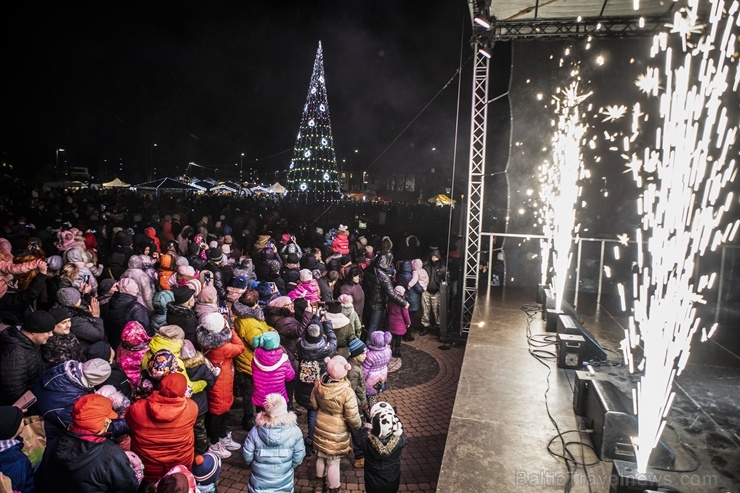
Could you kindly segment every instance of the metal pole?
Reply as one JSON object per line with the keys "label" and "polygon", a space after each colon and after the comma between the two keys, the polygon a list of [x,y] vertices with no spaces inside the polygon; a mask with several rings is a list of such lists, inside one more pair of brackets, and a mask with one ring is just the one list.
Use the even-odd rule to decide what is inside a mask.
{"label": "metal pole", "polygon": [[726,254],[727,248],[723,246],[722,248],[720,270],[718,286],[718,294],[715,312],[714,322],[718,323],[719,319],[722,300],[724,280],[725,269],[726,261]]}
{"label": "metal pole", "polygon": [[574,307],[578,306],[579,291],[580,275],[580,271],[582,255],[582,242],[577,240],[578,242],[577,264],[576,269],[575,295],[574,296]]}
{"label": "metal pole", "polygon": [[599,268],[600,268],[598,281],[597,300],[597,306],[600,306],[601,302],[604,265],[605,249],[605,241],[601,241],[600,257]]}

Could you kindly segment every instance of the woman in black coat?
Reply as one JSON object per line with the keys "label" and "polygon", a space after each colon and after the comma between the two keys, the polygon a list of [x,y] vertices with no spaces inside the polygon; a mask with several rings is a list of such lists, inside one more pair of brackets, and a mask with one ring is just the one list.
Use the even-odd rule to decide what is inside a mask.
{"label": "woman in black coat", "polygon": [[[121,342],[121,334],[126,323],[130,321],[138,321],[144,327],[149,327],[149,314],[146,307],[138,302],[136,295],[121,291],[119,286],[119,291],[113,294],[108,302],[103,307],[103,319],[105,323],[105,331],[109,343],[113,348],[117,348]],[[133,280],[124,278],[119,282],[128,281],[124,284],[129,284],[136,285]]]}

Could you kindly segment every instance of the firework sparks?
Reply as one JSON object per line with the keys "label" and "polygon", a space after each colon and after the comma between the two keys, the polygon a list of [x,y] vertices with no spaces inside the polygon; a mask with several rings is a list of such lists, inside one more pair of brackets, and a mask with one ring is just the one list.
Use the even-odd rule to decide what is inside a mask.
{"label": "firework sparks", "polygon": [[[687,363],[694,334],[699,330],[704,341],[716,331],[716,324],[707,332],[697,315],[695,303],[704,303],[703,292],[713,286],[716,275],[703,275],[695,282],[695,260],[707,251],[733,239],[739,222],[724,227],[722,218],[732,202],[732,193],[723,196],[725,187],[735,179],[737,149],[735,145],[737,126],[728,120],[723,98],[733,76],[736,86],[739,76],[734,55],[732,27],[737,23],[738,5],[736,1],[723,13],[723,0],[712,0],[709,29],[695,49],[689,51],[687,40],[691,35],[702,33],[704,26],[697,24],[698,1],[676,15],[669,31],[680,36],[684,52],[682,58],[669,47],[664,35],[656,36],[651,55],[662,54],[665,60],[664,72],[665,88],[660,96],[662,125],[656,135],[655,148],[644,150],[642,160],[637,153],[625,154],[626,165],[641,188],[643,173],[649,181],[638,203],[643,225],[637,232],[638,263],[633,282],[634,307],[623,348],[630,370],[638,369],[644,372],[634,393],[639,425],[639,436],[633,438],[639,471],[646,471],[650,453],[659,440],[674,397],[672,385]],[[636,83],[646,94],[654,94],[661,76],[651,70]],[[638,361],[634,351],[637,340],[642,340],[644,356]],[[648,239],[647,250],[653,255],[643,255],[641,238],[643,231]],[[621,298],[625,299],[624,288],[620,287]]]}
{"label": "firework sparks", "polygon": [[655,68],[648,68],[646,73],[639,75],[635,83],[640,90],[645,93],[650,95],[657,96],[660,90],[660,84],[659,69]]}
{"label": "firework sparks", "polygon": [[614,121],[620,120],[627,112],[627,107],[623,105],[609,105],[600,112],[604,117],[603,122]]}
{"label": "firework sparks", "polygon": [[[581,149],[587,126],[580,121],[581,116],[578,106],[593,93],[580,93],[577,82],[572,82],[567,88],[561,91],[562,97],[553,96],[558,117],[553,142],[553,161],[551,166],[543,167],[542,184],[558,184],[541,187],[541,201],[544,205],[545,220],[543,224],[544,234],[550,241],[542,241],[543,265],[543,280],[546,279],[546,266],[548,255],[552,252],[553,284],[556,300],[555,309],[561,308],[569,268],[572,258],[572,237],[579,229],[576,223],[576,206],[582,193],[578,183],[586,174]],[[577,78],[578,72],[574,71],[572,75]]]}

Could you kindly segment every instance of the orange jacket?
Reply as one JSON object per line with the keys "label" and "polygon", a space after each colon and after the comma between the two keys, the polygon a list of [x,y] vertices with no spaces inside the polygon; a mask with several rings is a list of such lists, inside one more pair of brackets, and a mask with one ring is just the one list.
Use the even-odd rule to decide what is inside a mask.
{"label": "orange jacket", "polygon": [[234,383],[234,373],[233,358],[245,351],[245,347],[241,340],[235,331],[232,331],[232,336],[231,341],[226,343],[219,347],[208,350],[205,354],[207,358],[215,366],[221,368],[221,372],[217,378],[214,386],[208,390],[208,407],[210,414],[219,415],[229,412],[234,401],[233,387]]}
{"label": "orange jacket", "polygon": [[175,258],[170,254],[165,253],[160,256],[158,271],[158,283],[161,290],[171,290],[172,288],[169,282],[170,279],[175,272]]}
{"label": "orange jacket", "polygon": [[125,419],[131,430],[131,448],[141,459],[144,465],[144,480],[151,482],[157,481],[177,464],[190,468],[194,460],[194,435],[193,430],[198,414],[197,404],[189,398],[181,397],[164,397],[158,391],[154,391],[148,398],[137,401],[126,410]]}

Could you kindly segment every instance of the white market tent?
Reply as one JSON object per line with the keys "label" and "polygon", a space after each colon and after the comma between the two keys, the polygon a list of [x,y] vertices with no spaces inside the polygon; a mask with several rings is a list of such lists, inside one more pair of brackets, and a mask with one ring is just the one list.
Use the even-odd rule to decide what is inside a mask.
{"label": "white market tent", "polygon": [[103,183],[102,186],[104,188],[111,188],[130,187],[131,185],[127,183],[124,182],[117,177],[115,179],[109,182]]}
{"label": "white market tent", "polygon": [[287,193],[287,189],[278,182],[277,182],[267,189],[269,190],[267,191],[273,192],[271,193],[283,194]]}

